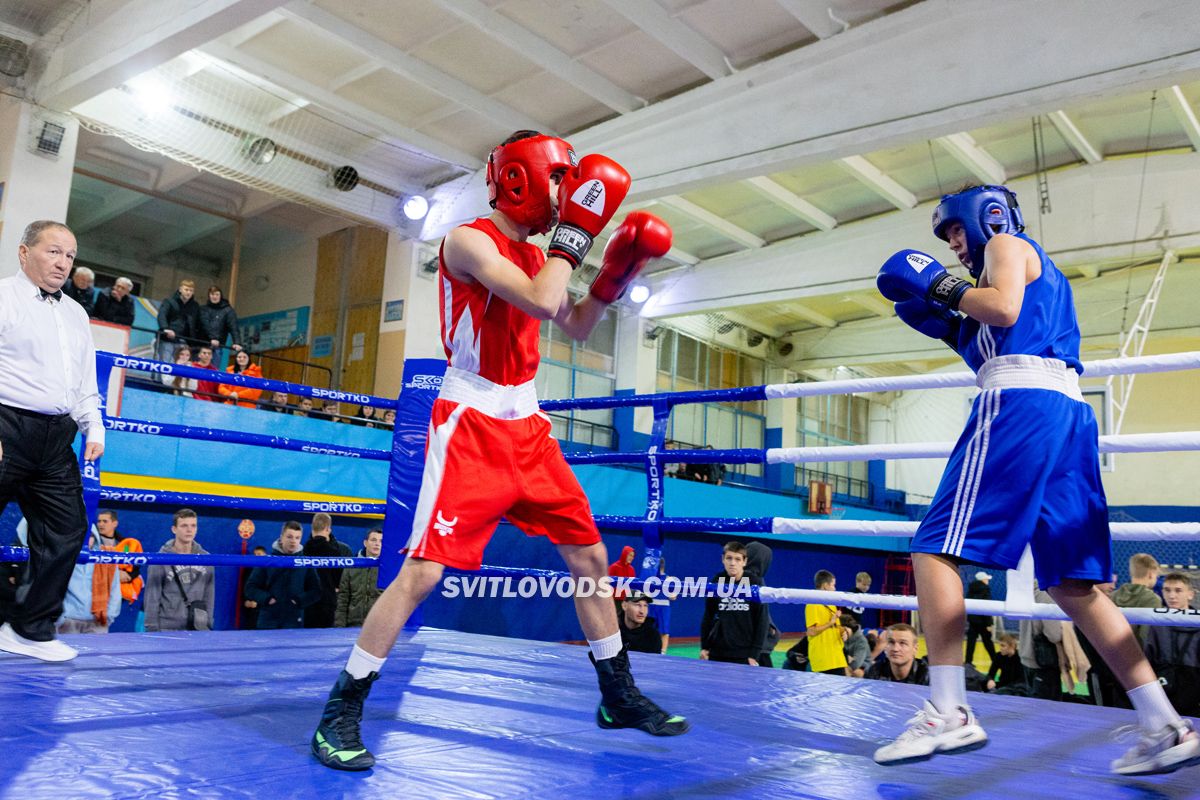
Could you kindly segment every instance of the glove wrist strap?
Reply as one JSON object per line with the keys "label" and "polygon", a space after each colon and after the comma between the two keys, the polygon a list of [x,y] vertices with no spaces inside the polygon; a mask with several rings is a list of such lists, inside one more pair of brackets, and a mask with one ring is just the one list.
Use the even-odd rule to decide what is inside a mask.
{"label": "glove wrist strap", "polygon": [[936,279],[929,287],[927,294],[927,300],[945,306],[957,312],[963,296],[972,285],[967,281],[946,273]]}
{"label": "glove wrist strap", "polygon": [[579,267],[590,250],[593,243],[593,237],[581,228],[567,223],[560,223],[555,229],[548,250],[548,255],[561,257],[570,263],[573,270]]}

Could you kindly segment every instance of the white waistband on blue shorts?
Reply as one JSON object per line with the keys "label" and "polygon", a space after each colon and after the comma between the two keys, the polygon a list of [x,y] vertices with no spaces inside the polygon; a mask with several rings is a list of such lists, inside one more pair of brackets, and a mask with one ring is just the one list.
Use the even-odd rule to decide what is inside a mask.
{"label": "white waistband on blue shorts", "polygon": [[992,358],[985,362],[978,372],[976,382],[981,390],[1013,388],[1029,388],[1056,391],[1081,402],[1083,397],[1079,387],[1079,374],[1062,360],[1028,355],[1006,355]]}
{"label": "white waistband on blue shorts", "polygon": [[517,385],[502,385],[496,384],[474,373],[451,367],[447,367],[439,395],[441,399],[466,405],[491,417],[501,419],[520,419],[538,412],[539,407],[533,380]]}

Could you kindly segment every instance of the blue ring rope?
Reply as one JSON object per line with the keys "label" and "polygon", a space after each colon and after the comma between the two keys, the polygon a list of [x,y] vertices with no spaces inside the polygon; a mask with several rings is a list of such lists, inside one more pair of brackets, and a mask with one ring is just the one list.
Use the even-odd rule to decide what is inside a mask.
{"label": "blue ring rope", "polygon": [[149,435],[250,445],[317,454],[386,461],[391,461],[391,451],[368,448],[359,448],[284,437],[221,429],[153,422],[122,417],[116,418],[105,415],[104,423],[105,429]]}

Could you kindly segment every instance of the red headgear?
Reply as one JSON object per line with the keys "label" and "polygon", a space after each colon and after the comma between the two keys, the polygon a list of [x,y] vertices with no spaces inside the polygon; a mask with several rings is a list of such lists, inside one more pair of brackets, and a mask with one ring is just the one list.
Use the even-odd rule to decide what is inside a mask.
{"label": "red headgear", "polygon": [[534,234],[548,232],[553,213],[550,197],[549,178],[557,170],[571,168],[577,164],[577,158],[569,143],[559,138],[539,134],[535,136],[496,146],[488,157],[486,176],[490,206],[501,211],[518,224],[529,227]]}

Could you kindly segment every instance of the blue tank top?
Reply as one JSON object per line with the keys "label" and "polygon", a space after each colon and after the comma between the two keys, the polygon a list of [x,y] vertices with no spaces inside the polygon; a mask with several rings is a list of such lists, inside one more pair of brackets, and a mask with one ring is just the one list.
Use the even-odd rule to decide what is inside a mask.
{"label": "blue tank top", "polygon": [[1079,356],[1080,334],[1073,301],[1073,295],[1069,282],[1037,243],[1023,233],[1015,235],[1033,247],[1041,260],[1041,275],[1025,287],[1021,310],[1015,325],[1007,327],[987,325],[967,317],[961,326],[958,349],[968,366],[977,373],[987,359],[1003,355],[1030,355],[1061,360],[1081,374],[1082,368]]}

